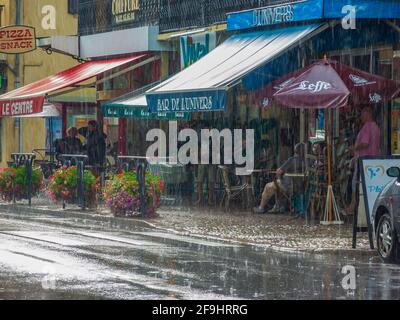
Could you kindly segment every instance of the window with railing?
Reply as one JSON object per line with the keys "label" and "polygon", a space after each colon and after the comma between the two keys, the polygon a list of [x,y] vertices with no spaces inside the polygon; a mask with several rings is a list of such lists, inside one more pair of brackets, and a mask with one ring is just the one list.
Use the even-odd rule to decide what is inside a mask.
{"label": "window with railing", "polygon": [[168,32],[183,29],[208,26],[227,22],[226,21],[226,17],[227,13],[278,4],[298,2],[303,0],[195,0],[161,0],[160,25],[160,32]]}
{"label": "window with railing", "polygon": [[79,24],[79,34],[84,35],[142,26],[147,25],[159,25],[162,33],[191,28],[202,27],[223,23],[225,23],[227,13],[278,4],[298,2],[304,0],[78,0]]}
{"label": "window with railing", "polygon": [[160,0],[78,0],[79,24],[79,35],[85,35],[143,26],[159,24]]}

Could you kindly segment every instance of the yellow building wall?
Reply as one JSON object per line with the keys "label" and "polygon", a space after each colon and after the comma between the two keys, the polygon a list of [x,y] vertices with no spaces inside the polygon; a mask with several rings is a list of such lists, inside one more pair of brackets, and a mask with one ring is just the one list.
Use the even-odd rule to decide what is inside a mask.
{"label": "yellow building wall", "polygon": [[[22,5],[21,10],[21,24],[35,27],[37,38],[59,35],[77,35],[77,17],[68,13],[68,1],[52,0],[30,0],[28,1],[21,1]],[[48,54],[40,48],[32,52],[20,55],[20,85],[22,86],[33,82],[78,64],[73,58],[57,53]],[[45,119],[25,119],[22,120],[22,138],[23,152],[32,152],[33,149],[44,149],[46,137],[45,123]],[[19,151],[18,134],[18,130],[15,119],[5,117],[2,121],[2,130],[0,134],[2,141],[1,167],[6,166],[11,154]],[[1,22],[2,26],[15,24],[15,1],[4,0],[0,0],[0,5],[5,6],[1,15]],[[42,13],[43,7],[50,5],[55,8],[56,26],[56,30],[45,30],[42,26],[42,21],[46,15]],[[12,72],[8,70],[8,91],[15,89],[15,79]],[[15,64],[15,55],[9,55],[6,61],[13,67]]]}

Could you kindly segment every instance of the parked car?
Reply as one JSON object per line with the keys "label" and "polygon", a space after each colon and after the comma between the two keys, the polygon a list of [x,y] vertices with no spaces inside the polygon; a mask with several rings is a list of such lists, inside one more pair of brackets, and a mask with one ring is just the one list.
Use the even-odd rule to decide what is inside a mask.
{"label": "parked car", "polygon": [[389,183],[379,195],[375,203],[372,216],[372,220],[374,229],[374,233],[376,237],[376,243],[378,252],[381,258],[386,262],[390,263],[400,259],[400,245],[399,241],[400,237],[400,168],[396,167],[393,167],[387,170],[387,175],[394,178],[393,182]]}

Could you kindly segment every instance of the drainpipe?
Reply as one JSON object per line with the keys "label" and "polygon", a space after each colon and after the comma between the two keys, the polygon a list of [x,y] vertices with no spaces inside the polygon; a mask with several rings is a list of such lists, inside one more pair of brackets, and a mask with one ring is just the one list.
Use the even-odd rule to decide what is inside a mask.
{"label": "drainpipe", "polygon": [[[20,87],[20,55],[16,53],[15,60],[15,75],[14,88],[16,89]],[[18,152],[21,153],[23,152],[23,145],[22,140],[23,142],[22,124],[22,120],[21,117],[16,119],[18,130]],[[16,9],[15,24],[20,26],[21,22],[21,0],[15,0]]]}

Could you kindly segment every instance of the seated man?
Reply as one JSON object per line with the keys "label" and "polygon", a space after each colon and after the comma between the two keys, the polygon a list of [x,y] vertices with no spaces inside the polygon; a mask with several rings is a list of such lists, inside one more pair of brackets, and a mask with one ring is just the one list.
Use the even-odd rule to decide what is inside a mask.
{"label": "seated man", "polygon": [[289,173],[305,173],[305,149],[304,144],[296,144],[294,152],[294,156],[290,158],[278,169],[276,173],[276,180],[266,185],[262,194],[262,198],[259,207],[254,208],[253,211],[256,213],[265,213],[265,209],[268,203],[274,195],[276,198],[276,202],[274,208],[269,212],[281,212],[285,209],[281,207],[277,198],[279,193],[289,194],[292,183],[292,179],[284,174]]}

